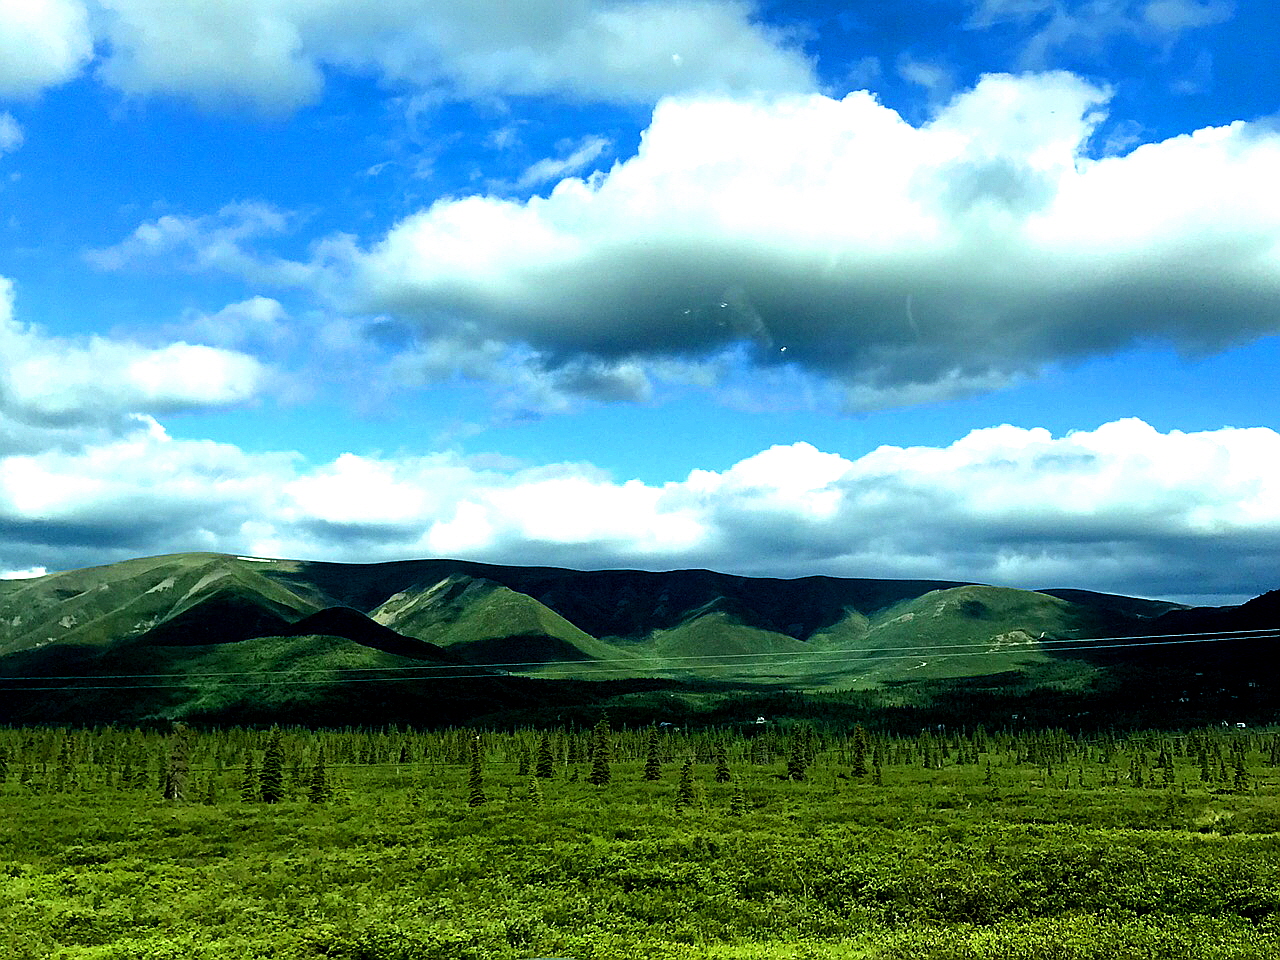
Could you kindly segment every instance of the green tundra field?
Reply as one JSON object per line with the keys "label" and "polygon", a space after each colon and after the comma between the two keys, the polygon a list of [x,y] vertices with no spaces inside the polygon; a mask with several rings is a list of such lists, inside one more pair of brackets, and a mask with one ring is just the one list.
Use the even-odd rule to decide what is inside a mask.
{"label": "green tundra field", "polygon": [[1280,955],[1280,736],[1270,731],[1227,729],[1072,736],[1060,731],[1011,733],[935,730],[910,738],[792,725],[697,731],[609,730],[603,722],[593,729],[404,731],[11,729],[0,733],[0,952],[17,960],[233,960],[238,959],[457,960],[540,958],[775,960],[858,958],[945,960],[1036,958],[1269,958]]}

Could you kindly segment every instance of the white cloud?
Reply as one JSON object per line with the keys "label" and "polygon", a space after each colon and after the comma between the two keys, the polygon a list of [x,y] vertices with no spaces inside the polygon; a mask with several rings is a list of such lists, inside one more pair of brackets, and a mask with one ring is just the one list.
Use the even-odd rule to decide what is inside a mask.
{"label": "white cloud", "polygon": [[196,271],[219,271],[242,277],[254,283],[289,285],[303,283],[310,279],[310,272],[302,265],[274,256],[258,254],[249,250],[249,244],[285,236],[293,229],[289,214],[260,201],[227,204],[214,214],[199,216],[167,214],[138,226],[128,238],[110,247],[86,252],[86,260],[98,269],[109,270],[160,265],[173,265],[180,269]]}
{"label": "white cloud", "polygon": [[255,296],[246,300],[228,305],[212,314],[193,311],[184,316],[183,327],[187,334],[198,342],[226,347],[241,348],[248,346],[261,347],[279,344],[290,337],[288,310],[278,301],[264,296]]}
{"label": "white cloud", "polygon": [[[0,419],[38,426],[62,427],[124,421],[137,414],[220,407],[246,402],[258,394],[268,373],[256,359],[242,353],[178,341],[156,349],[98,336],[77,340],[49,337],[18,322],[13,313],[13,284],[0,277]],[[0,450],[5,437],[0,433]]]}
{"label": "white cloud", "polygon": [[32,567],[20,570],[10,570],[0,571],[0,580],[32,579],[44,576],[49,572],[45,567]]}
{"label": "white cloud", "polygon": [[99,69],[100,76],[111,85],[129,94],[179,94],[207,104],[235,100],[253,102],[269,109],[289,109],[315,100],[324,83],[322,73],[313,56],[307,52],[295,17],[309,8],[330,5],[226,0],[176,5],[168,0],[98,0],[104,9],[104,33],[111,46]]}
{"label": "white cloud", "polygon": [[359,6],[333,0],[205,0],[194,7],[160,0],[97,0],[103,9],[101,37],[108,45],[99,73],[108,83],[131,94],[178,94],[206,104],[245,100],[269,110],[289,110],[318,97],[327,67],[375,73],[387,82],[451,96],[564,95],[584,100],[651,101],[666,93],[707,89],[745,91],[814,88],[812,64],[783,35],[754,21],[751,5],[735,0],[534,0],[516,5],[497,0],[392,0]]}
{"label": "white cloud", "polygon": [[919,87],[928,95],[930,103],[937,103],[952,93],[953,83],[950,71],[942,64],[916,59],[904,53],[897,60],[897,71],[900,77],[907,82]]}
{"label": "white cloud", "polygon": [[87,10],[80,0],[6,0],[0,7],[0,97],[36,95],[45,88],[63,83],[75,77],[92,56],[93,46]]}
{"label": "white cloud", "polygon": [[801,443],[770,448],[723,471],[694,470],[687,478],[660,484],[620,481],[587,464],[520,465],[473,461],[456,454],[393,458],[348,454],[315,467],[287,454],[248,454],[230,445],[171,439],[157,423],[143,423],[130,435],[79,449],[0,457],[0,522],[8,532],[0,551],[0,568],[65,567],[146,553],[205,548],[239,554],[361,562],[441,555],[499,562],[661,569],[703,567],[768,576],[830,575],[974,580],[1025,587],[1069,586],[1150,596],[1251,595],[1273,588],[1280,558],[1280,434],[1265,428],[1161,433],[1139,420],[1123,420],[1056,438],[1044,429],[1003,426],[975,431],[945,447],[881,447],[854,460]]}
{"label": "white cloud", "polygon": [[1142,9],[1142,18],[1155,29],[1171,33],[1214,25],[1230,19],[1234,12],[1234,4],[1225,0],[1208,0],[1201,2],[1194,0],[1150,0]]}
{"label": "white cloud", "polygon": [[24,141],[24,134],[22,128],[10,113],[0,113],[0,156],[18,149]]}
{"label": "white cloud", "polygon": [[942,106],[931,121],[915,127],[865,93],[761,99],[698,98],[660,102],[636,155],[588,181],[565,178],[548,195],[519,202],[484,195],[441,201],[406,218],[370,248],[331,247],[333,276],[353,278],[345,307],[393,314],[415,322],[429,342],[528,350],[547,369],[566,362],[630,363],[643,372],[671,359],[705,361],[746,342],[763,369],[793,368],[843,384],[849,407],[868,409],[990,390],[1059,363],[1157,340],[1188,350],[1212,349],[1280,331],[1273,306],[1280,293],[1280,198],[1272,188],[1280,147],[1276,131],[1240,122],[1138,147],[1123,155],[1091,158],[1089,144],[1109,92],[1067,73],[991,75]]}
{"label": "white cloud", "polygon": [[1100,55],[1114,38],[1123,37],[1160,49],[1166,54],[1186,31],[1216,25],[1230,19],[1234,13],[1234,4],[1228,0],[1063,0],[970,0],[974,9],[967,25],[972,29],[987,29],[999,24],[1015,23],[1034,26],[1034,31],[1026,40],[1020,56],[1021,65],[1028,69],[1041,69],[1052,63],[1059,52],[1065,50],[1096,56]]}
{"label": "white cloud", "polygon": [[611,146],[611,142],[606,138],[598,136],[587,136],[567,156],[560,158],[545,158],[529,166],[517,179],[514,185],[515,190],[522,191],[552,181],[557,181],[571,174],[576,174],[598,158]]}

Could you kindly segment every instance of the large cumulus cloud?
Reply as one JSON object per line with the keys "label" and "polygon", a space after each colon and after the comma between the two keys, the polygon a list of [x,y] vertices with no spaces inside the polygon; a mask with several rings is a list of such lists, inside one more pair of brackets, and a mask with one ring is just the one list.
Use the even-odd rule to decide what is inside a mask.
{"label": "large cumulus cloud", "polygon": [[30,97],[44,89],[67,81],[76,76],[93,56],[93,42],[86,5],[78,0],[19,0],[0,5],[0,97]]}
{"label": "large cumulus cloud", "polygon": [[170,0],[21,0],[0,8],[0,94],[32,94],[77,76],[97,53],[96,75],[111,86],[132,95],[175,95],[206,104],[249,103],[271,111],[288,111],[318,99],[330,69],[372,74],[388,84],[440,97],[481,97],[552,94],[592,101],[649,102],[666,93],[695,90],[797,90],[815,86],[812,65],[789,37],[758,22],[751,4],[737,0],[539,0],[512,4],[498,0],[391,0],[354,4],[340,0],[202,0],[198,3],[175,3]]}
{"label": "large cumulus cloud", "polygon": [[1100,155],[1090,138],[1103,117],[1109,91],[1068,73],[987,76],[917,127],[863,91],[838,100],[815,94],[761,99],[698,97],[660,102],[636,155],[606,172],[561,181],[549,194],[522,201],[479,195],[442,200],[405,219],[371,246],[329,244],[329,277],[344,273],[349,304],[413,319],[428,341],[522,343],[544,363],[699,361],[748,343],[761,368],[789,367],[840,383],[850,408],[869,409],[991,389],[1051,366],[1158,340],[1189,351],[1221,348],[1280,330],[1280,196],[1271,186],[1280,157],[1280,134],[1272,127],[1241,122],[1143,145],[1123,155]]}
{"label": "large cumulus cloud", "polygon": [[173,439],[153,420],[126,436],[76,450],[0,457],[0,570],[54,569],[149,553],[194,549],[358,562],[433,556],[580,567],[711,568],[748,574],[790,577],[810,574],[974,580],[1025,587],[1066,586],[1172,598],[1241,599],[1275,587],[1280,561],[1280,434],[1263,428],[1161,433],[1140,420],[1123,420],[1058,437],[1041,428],[999,427],[977,430],[943,447],[880,448],[853,460],[803,443],[772,447],[723,471],[700,470],[659,485],[619,480],[588,464],[521,465],[485,462],[450,453],[398,458],[346,455],[314,466],[286,453],[249,454],[231,445]]}

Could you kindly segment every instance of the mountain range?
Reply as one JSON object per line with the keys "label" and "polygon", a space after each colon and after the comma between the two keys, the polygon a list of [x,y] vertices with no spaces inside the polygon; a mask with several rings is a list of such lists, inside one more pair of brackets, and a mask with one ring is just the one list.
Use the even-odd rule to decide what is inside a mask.
{"label": "mountain range", "polygon": [[840,691],[1023,675],[1084,686],[1135,664],[1181,667],[1186,676],[1204,675],[1192,667],[1272,659],[1273,634],[1229,639],[1189,636],[1280,626],[1280,590],[1237,607],[1203,608],[1068,589],[1022,590],[956,582],[832,578],[764,579],[693,570],[658,572],[504,566],[440,559],[371,564],[341,564],[192,553],[141,559],[0,584],[0,719],[9,722],[184,718],[263,723],[284,715],[308,723],[358,723],[370,719],[439,724],[513,710],[526,712],[663,691],[670,698],[697,690]]}

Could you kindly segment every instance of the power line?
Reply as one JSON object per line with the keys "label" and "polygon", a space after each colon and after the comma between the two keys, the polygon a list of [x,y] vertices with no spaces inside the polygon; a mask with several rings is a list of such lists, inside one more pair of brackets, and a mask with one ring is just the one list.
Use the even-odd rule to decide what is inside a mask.
{"label": "power line", "polygon": [[[407,666],[363,667],[308,667],[287,671],[291,675],[306,673],[342,673],[444,671],[484,668],[495,669],[516,667],[591,666],[598,664],[622,664],[655,668],[653,664],[713,660],[705,666],[734,666],[743,661],[802,656],[802,651],[787,651],[726,654],[632,657],[494,662],[479,664],[423,664]],[[1157,641],[1172,638],[1171,643],[1186,642],[1186,638],[1211,638],[1210,642],[1238,639],[1280,639],[1280,627],[1243,630],[1083,638],[1045,638],[1018,643],[1016,647],[1051,651],[1156,646],[1161,643],[1135,643],[1130,641],[1143,640]],[[852,659],[908,659],[917,654],[932,654],[940,656],[961,656],[963,651],[981,648],[979,656],[1003,652],[990,649],[994,641],[876,647],[877,653],[905,652],[910,655],[899,657],[867,656]],[[31,678],[42,680],[184,678],[192,680],[223,677],[254,676],[280,671],[245,670],[224,672],[66,675]],[[821,650],[815,650],[800,660],[775,662],[845,662],[846,658],[824,658]],[[1034,647],[1045,644],[1080,645],[1086,646]],[[25,679],[18,677],[0,677],[0,681]]]}
{"label": "power line", "polygon": [[[1160,640],[1144,643],[1099,643],[1095,641],[1059,641],[1085,645],[1053,648],[1052,652],[1072,652],[1212,643],[1244,639],[1280,639],[1280,627],[1267,630],[1236,631],[1226,635],[1153,635],[1153,637],[1181,636],[1185,639]],[[280,680],[266,679],[247,682],[221,682],[218,687],[299,686],[333,683],[400,682],[416,680],[442,680],[492,678],[504,675],[476,664],[484,673],[382,677],[344,677],[309,680]],[[200,685],[198,680],[223,676],[260,676],[264,674],[285,674],[285,671],[243,672],[222,674],[184,675],[179,674],[155,675],[160,677],[189,676],[188,682],[172,684],[112,684],[96,685],[68,683],[55,686],[32,686],[0,687],[8,692],[83,690],[185,689]],[[709,667],[771,667],[920,659],[920,648],[884,648],[889,649],[912,649],[915,653],[889,656],[869,655],[829,658],[815,657],[757,663],[732,663],[721,659],[720,663],[700,664]],[[679,666],[663,666],[620,659],[596,661],[533,661],[522,664],[507,664],[547,667],[592,667],[594,663],[629,663],[629,667],[592,668],[592,674],[627,673],[641,665],[651,673],[655,671],[668,672],[687,668]],[[991,656],[1003,651],[987,650],[941,654],[942,659]],[[81,679],[95,680],[109,679],[113,676],[82,675],[70,677],[30,678],[34,681],[57,679],[76,680]],[[399,672],[441,668],[390,667],[386,668],[355,668],[360,672],[378,670]],[[550,677],[540,674],[525,679],[573,679],[573,677]],[[794,654],[744,654],[731,656],[794,656]],[[138,679],[153,675],[114,675],[121,679]],[[717,659],[712,655],[666,659]],[[0,681],[24,683],[24,678],[9,677]],[[320,672],[321,667],[288,672]],[[949,646],[986,646],[990,644],[947,645]],[[1025,652],[1040,652],[1028,646]],[[469,669],[463,666],[446,669]],[[762,678],[772,675],[758,674]]]}

